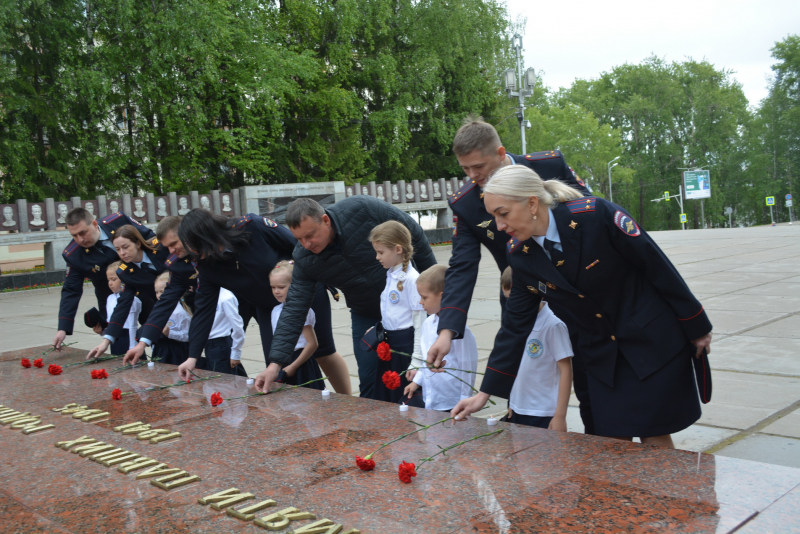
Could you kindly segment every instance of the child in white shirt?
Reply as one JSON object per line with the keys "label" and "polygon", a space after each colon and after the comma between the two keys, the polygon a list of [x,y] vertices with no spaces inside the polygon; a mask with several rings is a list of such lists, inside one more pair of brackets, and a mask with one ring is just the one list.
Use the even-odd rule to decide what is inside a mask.
{"label": "child in white shirt", "polygon": [[[322,373],[315,359],[311,357],[318,347],[318,342],[314,328],[316,321],[315,312],[309,308],[302,332],[296,344],[292,362],[281,370],[276,381],[292,385],[300,385],[310,381],[317,380],[303,387],[321,390],[325,388]],[[271,325],[274,333],[284,306],[291,282],[293,267],[293,260],[279,262],[269,275],[270,283],[273,294],[280,304],[274,307],[271,313]]]}
{"label": "child in white shirt", "polygon": [[[448,372],[434,372],[423,366],[413,377],[413,381],[403,391],[409,405],[440,411],[451,411],[459,401],[472,396],[478,357],[477,345],[474,336],[467,326],[462,339],[452,341],[450,351],[444,359],[443,367]],[[443,265],[434,265],[418,276],[417,285],[421,304],[430,315],[423,324],[420,343],[422,354],[426,354],[438,337],[438,314],[441,309],[441,301],[447,267]]]}
{"label": "child in white shirt", "polygon": [[[159,358],[161,363],[180,365],[188,358],[188,336],[192,314],[182,298],[175,308],[162,332],[163,336],[153,345],[153,358]],[[170,273],[165,271],[155,279],[155,291],[157,299],[160,299],[169,281]]]}
{"label": "child in white shirt", "polygon": [[[110,346],[110,353],[113,355],[122,355],[137,344],[136,336],[138,317],[142,307],[141,300],[135,296],[129,312],[124,324],[122,332]],[[106,317],[111,318],[116,307],[119,298],[119,294],[124,290],[124,285],[117,275],[116,270],[122,263],[118,261],[107,266],[107,276],[109,287],[113,293],[107,299],[106,307],[107,311]]]}
{"label": "child in white shirt", "polygon": [[[410,263],[413,252],[412,238],[408,229],[402,223],[391,220],[374,227],[369,237],[376,254],[376,258],[387,271],[387,282],[380,299],[381,321],[384,331],[385,339],[392,351],[388,360],[379,359],[376,371],[376,376],[373,399],[396,403],[402,398],[404,389],[414,374],[410,367],[418,368],[422,366],[423,359],[420,350],[421,328],[426,317],[416,285],[419,274]],[[398,374],[405,372],[400,378],[399,387],[389,389],[383,375]]]}
{"label": "child in white shirt", "polygon": [[205,350],[206,361],[204,365],[206,370],[244,376],[248,376],[241,363],[241,352],[245,337],[242,319],[238,311],[238,300],[233,293],[226,289],[221,287],[217,305],[215,317]]}
{"label": "child in white shirt", "polygon": [[[509,399],[509,413],[501,420],[519,424],[567,432],[566,416],[572,385],[572,374],[571,359],[573,354],[567,326],[553,314],[546,302],[542,300],[535,324],[526,342],[526,348]],[[501,287],[507,299],[511,293],[511,268],[507,267],[501,278]]]}

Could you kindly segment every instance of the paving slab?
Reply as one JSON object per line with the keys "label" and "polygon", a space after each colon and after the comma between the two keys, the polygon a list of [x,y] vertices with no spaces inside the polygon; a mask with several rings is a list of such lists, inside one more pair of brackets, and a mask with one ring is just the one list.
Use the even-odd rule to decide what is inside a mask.
{"label": "paving slab", "polygon": [[800,439],[800,411],[797,410],[788,414],[762,429],[760,432],[766,434],[770,434]]}
{"label": "paving slab", "polygon": [[724,456],[791,467],[800,468],[800,439],[760,434],[753,434],[716,452],[716,456]]}

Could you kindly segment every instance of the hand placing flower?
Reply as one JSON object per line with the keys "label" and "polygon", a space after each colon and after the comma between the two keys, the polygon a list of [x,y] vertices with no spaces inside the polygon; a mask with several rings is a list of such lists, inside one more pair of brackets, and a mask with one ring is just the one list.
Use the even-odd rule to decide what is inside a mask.
{"label": "hand placing flower", "polygon": [[381,360],[386,361],[391,361],[391,349],[388,343],[382,341],[378,346],[376,350],[378,356]]}
{"label": "hand placing flower", "polygon": [[122,392],[121,390],[117,388],[112,391],[112,398],[115,400],[120,400],[122,396]]}
{"label": "hand placing flower", "polygon": [[386,387],[390,390],[394,390],[398,388],[401,384],[400,377],[398,373],[394,371],[387,371],[382,375],[382,380]]}
{"label": "hand placing flower", "polygon": [[62,367],[58,365],[54,364],[50,364],[48,368],[48,372],[52,375],[60,375],[62,372]]}
{"label": "hand placing flower", "polygon": [[21,365],[25,368],[30,368],[31,366],[31,362],[27,358],[23,358],[21,361]]}
{"label": "hand placing flower", "polygon": [[217,406],[221,404],[222,404],[223,400],[224,400],[219,392],[216,392],[211,395],[210,402],[212,406]]}
{"label": "hand placing flower", "polygon": [[38,368],[42,368],[44,364],[42,358],[40,358],[35,360],[34,359],[33,365]]}
{"label": "hand placing flower", "polygon": [[415,464],[403,461],[399,466],[398,470],[398,474],[401,481],[405,483],[411,483],[411,477],[416,477],[417,475],[415,467]]}
{"label": "hand placing flower", "polygon": [[365,471],[369,471],[374,469],[376,464],[374,460],[371,459],[371,455],[368,455],[365,459],[358,456],[356,458],[356,464],[360,469]]}

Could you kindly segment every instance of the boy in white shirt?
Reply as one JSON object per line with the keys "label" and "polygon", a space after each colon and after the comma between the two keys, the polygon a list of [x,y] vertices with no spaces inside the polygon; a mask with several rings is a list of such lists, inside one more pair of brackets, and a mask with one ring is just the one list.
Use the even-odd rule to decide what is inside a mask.
{"label": "boy in white shirt", "polygon": [[[553,314],[546,302],[542,300],[535,324],[526,342],[526,348],[509,399],[509,412],[501,421],[567,432],[566,416],[573,380],[571,362],[573,354],[567,326]],[[512,280],[511,267],[507,267],[501,278],[501,287],[507,299],[510,295]]]}
{"label": "boy in white shirt", "polygon": [[206,370],[244,376],[248,376],[241,363],[241,352],[244,341],[243,321],[238,311],[238,300],[234,294],[227,289],[221,288],[214,321],[205,350],[206,361],[205,366]]}
{"label": "boy in white shirt", "polygon": [[[472,397],[478,356],[476,341],[469,328],[465,328],[463,338],[452,342],[450,353],[446,356],[442,367],[448,372],[433,372],[423,365],[413,376],[413,380],[404,390],[404,400],[408,399],[408,405],[449,412],[460,400]],[[420,343],[421,354],[426,354],[438,336],[438,314],[441,309],[441,299],[443,294],[446,266],[442,265],[434,265],[419,275],[417,282],[417,290],[420,296],[420,302],[429,316],[422,325]]]}

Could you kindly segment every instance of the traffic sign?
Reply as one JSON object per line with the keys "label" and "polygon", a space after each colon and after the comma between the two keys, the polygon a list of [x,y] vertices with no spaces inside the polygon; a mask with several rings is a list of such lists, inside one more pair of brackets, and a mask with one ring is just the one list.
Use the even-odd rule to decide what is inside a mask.
{"label": "traffic sign", "polygon": [[731,215],[733,212],[733,208],[731,207],[726,207],[725,210],[725,214]]}
{"label": "traffic sign", "polygon": [[793,201],[791,199],[787,199],[785,202],[785,206],[788,208],[793,206]]}
{"label": "traffic sign", "polygon": [[669,201],[670,199],[670,195],[669,191],[665,191],[664,194],[664,200]]}
{"label": "traffic sign", "polygon": [[685,213],[681,213],[683,214],[680,214],[680,222],[682,223],[686,223],[687,221],[687,216]]}
{"label": "traffic sign", "polygon": [[775,205],[775,197],[773,196],[770,196],[766,197],[766,204],[767,206],[771,206]]}
{"label": "traffic sign", "polygon": [[785,197],[786,200],[792,200],[792,195],[790,194],[786,194]]}

